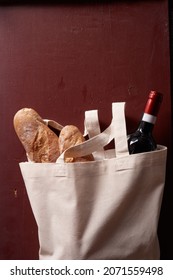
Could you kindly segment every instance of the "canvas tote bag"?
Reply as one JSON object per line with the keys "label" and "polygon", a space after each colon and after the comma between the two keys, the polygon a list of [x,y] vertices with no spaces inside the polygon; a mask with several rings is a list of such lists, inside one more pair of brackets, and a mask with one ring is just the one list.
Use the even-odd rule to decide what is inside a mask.
{"label": "canvas tote bag", "polygon": [[[128,151],[125,117],[125,102],[112,103],[112,121],[108,128],[101,133],[98,120],[97,111],[88,111],[85,115],[85,130],[91,138],[78,146],[72,147],[65,151],[55,163],[33,163],[27,162],[19,163],[31,205],[38,227],[38,233],[40,246],[39,259],[57,259],[61,260],[72,259],[159,259],[159,245],[157,235],[157,229],[165,178],[166,160],[167,147],[158,146],[157,150],[152,152],[130,155]],[[64,163],[63,157],[83,156],[92,153],[96,161],[79,163]],[[115,142],[115,149],[107,151],[103,149],[113,138]]]}

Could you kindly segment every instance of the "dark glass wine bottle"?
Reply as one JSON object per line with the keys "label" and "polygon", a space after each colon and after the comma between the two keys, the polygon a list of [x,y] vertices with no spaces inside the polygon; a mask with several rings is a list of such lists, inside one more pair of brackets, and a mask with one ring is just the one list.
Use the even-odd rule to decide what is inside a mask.
{"label": "dark glass wine bottle", "polygon": [[148,98],[144,111],[144,113],[137,130],[133,133],[128,136],[128,145],[129,153],[132,154],[147,152],[156,150],[157,146],[157,145],[153,137],[152,133],[157,117],[158,112],[163,98],[163,95],[160,93],[155,91],[151,91]]}

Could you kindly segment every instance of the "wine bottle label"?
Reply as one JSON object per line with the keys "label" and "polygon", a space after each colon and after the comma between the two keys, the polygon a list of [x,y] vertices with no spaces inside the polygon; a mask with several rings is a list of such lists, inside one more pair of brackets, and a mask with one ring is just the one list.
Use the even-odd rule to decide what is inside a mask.
{"label": "wine bottle label", "polygon": [[150,123],[155,124],[157,117],[149,114],[148,113],[144,113],[142,118],[142,122],[143,121]]}

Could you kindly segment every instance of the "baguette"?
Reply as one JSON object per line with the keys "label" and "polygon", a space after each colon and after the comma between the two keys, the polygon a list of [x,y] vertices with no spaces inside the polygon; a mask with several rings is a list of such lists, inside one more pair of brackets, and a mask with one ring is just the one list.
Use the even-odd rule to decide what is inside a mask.
{"label": "baguette", "polygon": [[27,154],[29,161],[40,163],[56,162],[56,161],[60,154],[59,149],[59,143],[58,136],[45,124],[43,119],[40,116],[34,109],[28,108],[23,108],[16,113],[13,120],[14,128],[18,137],[22,144]]}
{"label": "baguette", "polygon": [[[62,128],[62,129],[59,136],[59,146],[60,154],[64,152],[67,149],[78,144],[84,143],[85,139],[80,131],[76,126],[72,125],[67,125]],[[65,158],[64,161],[68,163],[73,162],[80,162],[93,161],[94,159],[93,155],[87,155],[87,156],[72,158]]]}

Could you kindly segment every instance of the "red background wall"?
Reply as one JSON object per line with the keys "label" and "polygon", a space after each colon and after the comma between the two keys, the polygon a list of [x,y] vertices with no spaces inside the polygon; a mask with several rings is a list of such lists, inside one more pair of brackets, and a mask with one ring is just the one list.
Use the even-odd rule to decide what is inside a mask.
{"label": "red background wall", "polygon": [[154,132],[155,137],[158,143],[168,146],[168,159],[166,184],[159,225],[159,235],[162,258],[168,259],[173,257],[173,244],[169,218],[173,210],[172,195],[172,185],[171,130],[171,114],[169,37],[168,0],[159,1],[101,1],[96,3],[95,1],[72,3],[42,3],[32,4],[27,2],[4,5],[1,1],[0,8],[0,121],[1,132],[0,159],[1,163],[0,176],[0,259],[38,259],[38,251],[37,227],[31,210],[19,168],[18,163],[26,160],[25,153],[13,129],[13,117],[17,110],[23,107],[32,107],[44,118],[54,119],[64,125],[69,123],[77,125],[83,131],[84,110],[99,109],[101,123],[103,128],[109,124],[111,119],[111,102],[116,101],[126,101],[127,128],[129,132],[135,129],[141,116],[148,93],[152,88],[164,93],[164,100]]}

